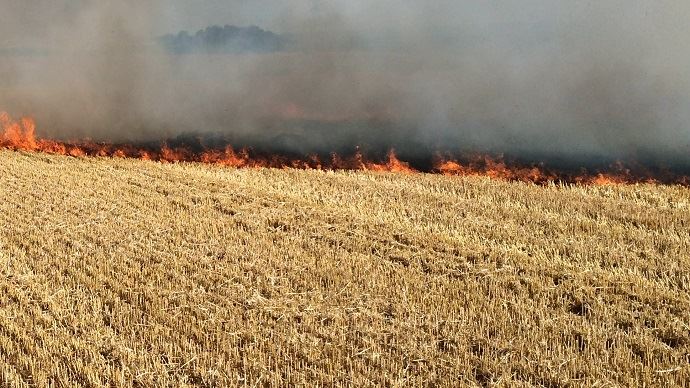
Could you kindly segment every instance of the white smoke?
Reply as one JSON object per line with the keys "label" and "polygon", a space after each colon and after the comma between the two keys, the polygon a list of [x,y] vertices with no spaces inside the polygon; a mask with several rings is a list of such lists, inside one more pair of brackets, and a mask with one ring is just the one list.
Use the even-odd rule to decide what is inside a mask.
{"label": "white smoke", "polygon": [[[305,152],[358,142],[409,149],[463,149],[580,158],[600,157],[645,158],[674,162],[689,152],[690,92],[690,3],[679,1],[606,0],[591,2],[438,0],[431,3],[407,0],[345,1],[147,1],[40,0],[25,2],[1,0],[0,41],[0,108],[17,115],[34,115],[43,134],[65,138],[86,137],[102,140],[153,140],[189,132],[218,134],[232,139],[283,146]],[[291,38],[290,49],[258,54],[200,53],[179,56],[165,51],[156,41],[162,34],[199,30],[213,24],[256,25]]]}

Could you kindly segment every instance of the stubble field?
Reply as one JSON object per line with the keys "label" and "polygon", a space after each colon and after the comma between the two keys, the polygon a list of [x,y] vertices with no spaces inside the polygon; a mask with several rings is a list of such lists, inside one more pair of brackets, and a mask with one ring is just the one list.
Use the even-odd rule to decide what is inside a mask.
{"label": "stubble field", "polygon": [[649,386],[690,385],[690,189],[649,185],[623,186],[543,186],[486,179],[380,173],[223,168],[191,164],[164,164],[133,160],[72,158],[0,150],[0,386],[313,386]]}

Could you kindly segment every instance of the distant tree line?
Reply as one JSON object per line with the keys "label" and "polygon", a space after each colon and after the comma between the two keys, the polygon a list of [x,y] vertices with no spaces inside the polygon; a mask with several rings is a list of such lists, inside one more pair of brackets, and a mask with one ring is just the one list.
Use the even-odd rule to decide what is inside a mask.
{"label": "distant tree line", "polygon": [[170,52],[177,54],[200,53],[227,53],[231,54],[252,53],[263,53],[279,51],[286,46],[286,38],[280,35],[256,26],[242,27],[227,25],[222,27],[214,25],[198,31],[193,35],[186,31],[182,31],[176,34],[168,34],[159,38],[159,42]]}

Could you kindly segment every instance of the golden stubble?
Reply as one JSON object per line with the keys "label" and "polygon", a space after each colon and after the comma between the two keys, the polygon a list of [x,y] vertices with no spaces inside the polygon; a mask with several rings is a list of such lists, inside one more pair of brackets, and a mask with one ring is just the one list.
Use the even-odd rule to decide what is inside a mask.
{"label": "golden stubble", "polygon": [[690,190],[681,187],[646,185],[577,186],[512,183],[488,179],[381,173],[222,168],[193,164],[168,164],[122,159],[89,159],[0,151],[0,386],[284,386],[288,385],[380,386],[572,386],[687,385],[690,378]]}

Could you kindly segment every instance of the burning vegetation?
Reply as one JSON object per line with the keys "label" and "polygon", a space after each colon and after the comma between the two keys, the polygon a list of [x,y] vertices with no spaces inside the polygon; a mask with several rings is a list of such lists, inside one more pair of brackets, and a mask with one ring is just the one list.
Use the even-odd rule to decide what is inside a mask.
{"label": "burning vegetation", "polygon": [[506,161],[503,157],[478,154],[460,157],[439,153],[432,156],[426,167],[416,167],[412,163],[401,160],[393,149],[389,150],[384,158],[373,159],[366,156],[358,149],[350,155],[331,154],[327,157],[314,154],[305,156],[285,155],[260,152],[248,147],[236,149],[232,146],[202,148],[186,146],[170,146],[166,141],[157,146],[97,142],[88,140],[74,141],[64,141],[45,139],[37,136],[35,121],[29,117],[15,121],[8,113],[0,112],[1,137],[0,148],[63,155],[75,157],[97,157],[130,158],[170,163],[179,162],[194,162],[238,168],[255,167],[330,170],[356,170],[407,173],[433,173],[455,176],[485,176],[496,179],[530,182],[540,184],[555,182],[586,184],[614,184],[655,183],[689,185],[690,179],[687,175],[659,169],[649,169],[639,166],[632,168],[621,162],[611,165],[606,171],[589,171],[583,167],[574,172],[545,167],[544,163],[530,164]]}

